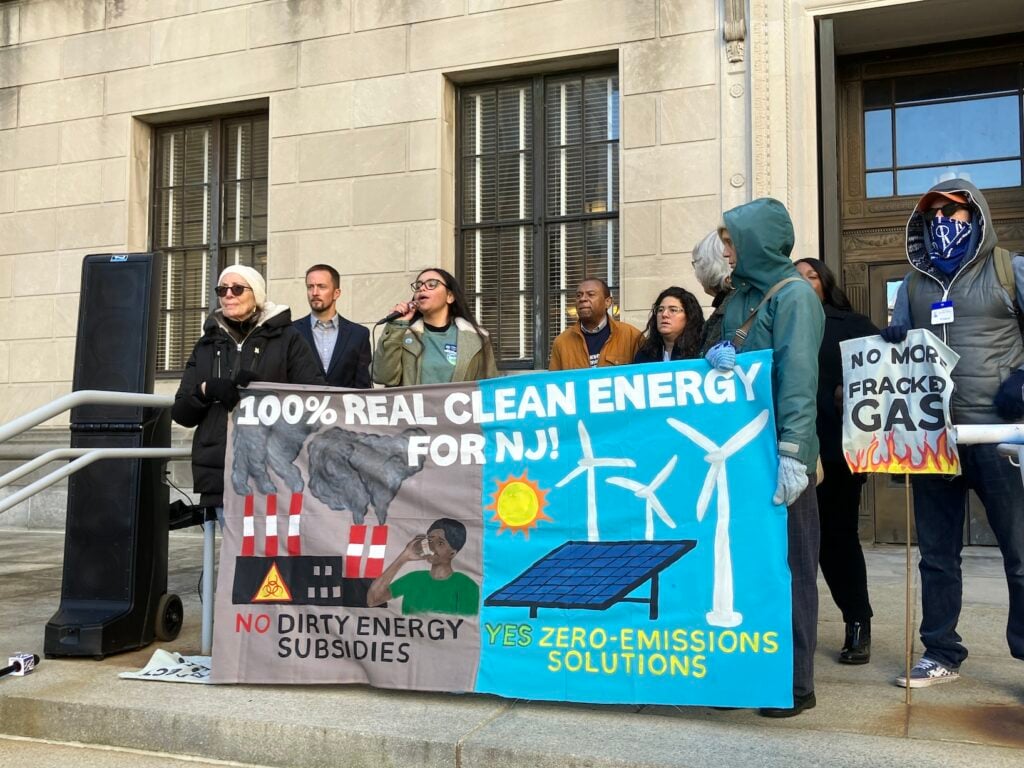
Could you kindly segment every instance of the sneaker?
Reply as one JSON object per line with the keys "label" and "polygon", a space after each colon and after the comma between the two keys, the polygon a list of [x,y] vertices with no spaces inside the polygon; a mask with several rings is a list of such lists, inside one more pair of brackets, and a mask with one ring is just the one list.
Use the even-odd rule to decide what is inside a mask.
{"label": "sneaker", "polygon": [[[916,688],[927,687],[935,684],[959,680],[959,673],[957,668],[947,666],[923,656],[911,669],[909,681],[909,688]],[[900,687],[908,687],[908,681],[905,675],[901,675],[896,678],[895,684]]]}

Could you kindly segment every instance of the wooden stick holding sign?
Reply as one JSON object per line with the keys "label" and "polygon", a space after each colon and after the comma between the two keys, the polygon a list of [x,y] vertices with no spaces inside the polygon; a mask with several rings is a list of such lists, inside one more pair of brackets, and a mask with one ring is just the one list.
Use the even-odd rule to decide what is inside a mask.
{"label": "wooden stick holding sign", "polygon": [[845,459],[852,472],[903,474],[905,485],[906,531],[905,645],[906,704],[912,702],[909,681],[913,646],[911,614],[911,531],[910,474],[960,474],[960,464],[950,410],[953,385],[950,373],[960,357],[926,329],[916,329],[909,332],[904,343],[890,344],[877,335],[841,342],[844,382],[844,410],[843,447]]}

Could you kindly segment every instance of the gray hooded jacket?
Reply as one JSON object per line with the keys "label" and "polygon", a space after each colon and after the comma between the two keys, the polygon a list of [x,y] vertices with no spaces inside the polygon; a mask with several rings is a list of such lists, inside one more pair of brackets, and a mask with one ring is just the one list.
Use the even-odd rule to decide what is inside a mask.
{"label": "gray hooded jacket", "polygon": [[[1013,300],[999,282],[993,258],[997,240],[986,199],[974,185],[962,179],[952,179],[933,186],[929,191],[954,192],[967,198],[977,230],[975,253],[968,255],[955,273],[949,277],[931,265],[926,244],[924,215],[915,207],[906,227],[907,259],[919,275],[912,280],[909,274],[900,285],[891,324],[928,329],[962,357],[951,374],[955,385],[952,403],[952,416],[955,424],[1001,423],[992,402],[1001,382],[1016,369],[1024,365],[1024,351]],[[931,321],[933,303],[949,300],[953,301],[954,321],[936,326]],[[1024,306],[1024,258],[1017,254],[1013,259],[1018,306]]]}

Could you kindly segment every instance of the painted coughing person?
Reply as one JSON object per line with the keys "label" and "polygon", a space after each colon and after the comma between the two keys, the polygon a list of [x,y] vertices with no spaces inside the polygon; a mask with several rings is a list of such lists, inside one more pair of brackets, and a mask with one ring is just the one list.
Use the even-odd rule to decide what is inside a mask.
{"label": "painted coughing person", "polygon": [[239,401],[239,388],[255,381],[319,385],[325,384],[313,351],[291,324],[290,308],[267,301],[265,280],[254,268],[235,264],[222,271],[215,290],[220,306],[210,314],[203,327],[203,335],[197,342],[188,360],[172,406],[171,415],[175,422],[186,427],[197,427],[193,436],[192,457],[193,489],[200,494],[200,506],[221,510],[223,506],[227,418]]}
{"label": "painted coughing person", "polygon": [[703,310],[693,294],[679,286],[672,286],[662,291],[655,300],[646,328],[641,339],[640,346],[634,358],[635,363],[659,362],[700,357],[700,341],[704,324]]}
{"label": "painted coughing person", "polygon": [[411,285],[414,294],[411,301],[398,303],[393,310],[401,315],[386,324],[376,349],[372,364],[373,380],[387,387],[471,381],[497,377],[497,368],[488,332],[478,324],[470,311],[462,290],[454,276],[440,267],[422,270]]}
{"label": "painted coughing person", "polygon": [[[427,612],[460,615],[476,615],[479,611],[479,586],[469,577],[453,569],[452,562],[465,545],[467,537],[465,524],[450,518],[440,518],[431,524],[426,534],[415,536],[382,574],[373,581],[367,593],[367,605],[372,608],[394,599],[402,599],[402,615],[413,615]],[[428,570],[413,570],[398,576],[406,566],[418,562],[430,564]]]}
{"label": "painted coughing person", "polygon": [[819,520],[813,479],[819,450],[816,429],[816,393],[818,374],[818,353],[823,334],[824,318],[821,302],[789,258],[795,241],[793,224],[782,202],[764,197],[726,212],[720,234],[732,272],[733,292],[723,314],[721,341],[710,349],[705,357],[714,368],[729,370],[735,365],[737,343],[744,351],[773,350],[772,387],[779,456],[777,486],[771,502],[787,506],[788,562],[791,574],[793,641],[793,707],[760,709],[760,714],[767,717],[790,717],[815,706],[814,674],[818,605],[817,580],[819,537]]}
{"label": "painted coughing person", "polygon": [[851,473],[842,453],[842,433],[843,429],[842,398],[843,375],[840,345],[842,341],[878,334],[878,330],[867,317],[854,311],[847,296],[839,286],[833,273],[821,260],[805,257],[796,261],[796,268],[812,287],[822,303],[825,316],[824,336],[819,352],[819,374],[817,394],[817,433],[819,439],[823,478],[816,488],[821,535],[819,563],[833,599],[842,613],[845,626],[845,638],[838,657],[840,663],[856,665],[870,661],[872,611],[869,599],[865,561],[859,538],[859,506],[865,475]]}

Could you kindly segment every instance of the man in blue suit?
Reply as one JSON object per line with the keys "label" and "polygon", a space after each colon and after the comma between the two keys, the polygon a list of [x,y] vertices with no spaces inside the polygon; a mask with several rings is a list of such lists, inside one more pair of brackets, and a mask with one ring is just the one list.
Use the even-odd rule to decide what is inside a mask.
{"label": "man in blue suit", "polygon": [[321,370],[329,386],[366,389],[371,387],[369,368],[371,353],[368,329],[348,320],[336,312],[335,303],[341,295],[339,271],[328,265],[318,264],[308,268],[305,278],[308,302],[312,313],[295,321],[293,325],[314,350]]}

